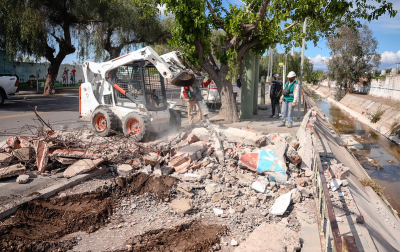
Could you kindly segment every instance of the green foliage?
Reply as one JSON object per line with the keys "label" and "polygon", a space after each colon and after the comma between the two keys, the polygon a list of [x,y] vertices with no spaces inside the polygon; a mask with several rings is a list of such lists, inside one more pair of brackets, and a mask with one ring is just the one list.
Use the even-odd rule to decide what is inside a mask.
{"label": "green foliage", "polygon": [[[166,41],[165,35],[168,37],[169,30],[167,33],[156,12],[152,15],[148,14],[144,16],[144,10],[137,6],[132,4],[130,0],[116,0],[114,1],[104,1],[100,4],[94,5],[92,9],[96,9],[93,17],[94,21],[84,29],[80,30],[79,43],[79,52],[78,56],[81,60],[86,59],[93,55],[95,61],[103,61],[118,57],[123,49],[133,50],[148,44],[153,44],[162,40]],[[164,22],[168,29],[172,28],[172,21],[168,20]]]}
{"label": "green foliage", "polygon": [[355,30],[346,26],[341,27],[337,29],[337,33],[341,34],[341,37],[332,36],[328,39],[327,44],[331,50],[331,57],[327,63],[327,68],[329,71],[329,76],[332,80],[336,80],[340,87],[343,87],[347,89],[351,92],[353,89],[353,85],[360,82],[360,78],[367,78],[369,82],[375,75],[373,68],[378,66],[380,63],[381,55],[376,52],[378,44],[377,40],[372,36],[372,32],[365,23],[361,29]]}
{"label": "green foliage", "polygon": [[346,94],[346,90],[342,89],[338,89],[335,94],[334,98],[336,101],[340,101]]}
{"label": "green foliage", "polygon": [[375,123],[379,121],[384,112],[383,110],[379,109],[374,113],[369,115],[369,118],[372,123]]}

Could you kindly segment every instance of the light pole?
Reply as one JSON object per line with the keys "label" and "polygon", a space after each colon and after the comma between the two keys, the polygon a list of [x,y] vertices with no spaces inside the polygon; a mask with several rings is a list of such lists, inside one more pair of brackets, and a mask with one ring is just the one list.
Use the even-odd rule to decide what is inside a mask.
{"label": "light pole", "polygon": [[300,119],[300,111],[301,105],[300,107],[301,101],[302,84],[303,76],[303,68],[304,60],[305,42],[306,28],[307,18],[305,18],[303,26],[303,30],[304,36],[302,40],[302,46],[301,61],[300,78],[299,92],[298,105],[298,113],[297,118]]}

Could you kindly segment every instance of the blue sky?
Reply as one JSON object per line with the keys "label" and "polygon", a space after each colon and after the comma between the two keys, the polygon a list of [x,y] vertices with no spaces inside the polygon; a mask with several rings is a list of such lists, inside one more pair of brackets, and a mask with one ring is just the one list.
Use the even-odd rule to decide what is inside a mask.
{"label": "blue sky", "polygon": [[[395,18],[391,18],[387,15],[382,16],[379,20],[374,20],[369,23],[367,23],[369,27],[373,32],[374,37],[376,37],[378,41],[378,47],[377,52],[381,53],[382,57],[381,64],[377,69],[384,69],[396,67],[395,62],[400,62],[400,0],[391,0],[394,9],[399,11]],[[307,42],[307,49],[305,52],[305,56],[309,57],[314,63],[314,69],[325,69],[326,67],[322,61],[329,58],[330,50],[327,48],[325,40],[320,40],[316,48],[312,42]],[[229,4],[242,5],[241,1],[235,0],[223,0],[224,6],[228,8]],[[63,63],[72,63],[72,61],[77,61],[76,54],[71,54],[64,59]]]}

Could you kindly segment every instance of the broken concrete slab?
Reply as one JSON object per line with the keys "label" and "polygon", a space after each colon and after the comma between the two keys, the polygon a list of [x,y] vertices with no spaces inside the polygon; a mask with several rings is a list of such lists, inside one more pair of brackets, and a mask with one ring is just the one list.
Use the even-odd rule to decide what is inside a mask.
{"label": "broken concrete slab", "polygon": [[240,173],[236,173],[235,176],[238,180],[238,183],[242,186],[250,186],[254,180],[255,179],[255,175],[248,173],[243,173],[245,174]]}
{"label": "broken concrete slab", "polygon": [[0,169],[0,179],[14,176],[19,175],[26,172],[26,167],[20,164],[16,164],[14,165],[5,167]]}
{"label": "broken concrete slab", "polygon": [[66,169],[63,174],[65,176],[63,177],[69,178],[77,175],[83,173],[90,171],[96,168],[97,166],[98,165],[104,161],[103,157],[98,159],[93,160],[89,159],[82,159],[73,164]]}
{"label": "broken concrete slab", "polygon": [[118,165],[117,170],[117,174],[118,172],[119,176],[129,176],[133,171],[133,167],[131,165],[127,164],[120,164],[122,165]]}
{"label": "broken concrete slab", "polygon": [[28,175],[19,175],[16,180],[17,183],[20,184],[24,184],[28,182],[30,178],[30,176]]}
{"label": "broken concrete slab", "polygon": [[34,154],[34,149],[31,147],[23,147],[14,151],[14,156],[20,160],[18,161],[28,161],[32,159]]}
{"label": "broken concrete slab", "polygon": [[[179,149],[176,154],[177,155],[188,154],[191,162],[199,159],[198,152],[202,153],[206,150],[207,146],[204,142],[197,142],[195,143],[194,143]],[[201,159],[201,154],[200,157]]]}
{"label": "broken concrete slab", "polygon": [[202,176],[199,174],[190,173],[186,173],[185,175],[184,173],[183,180],[186,181],[200,181],[202,180]]}
{"label": "broken concrete slab", "polygon": [[99,154],[95,154],[90,151],[82,149],[57,149],[59,150],[55,150],[52,154],[53,157],[63,157],[74,158],[93,159],[97,159],[101,158],[101,155]]}
{"label": "broken concrete slab", "polygon": [[202,141],[207,140],[211,139],[210,138],[210,133],[206,128],[202,127],[200,128],[195,128],[192,130],[192,134],[193,134]]}
{"label": "broken concrete slab", "polygon": [[224,198],[224,194],[222,193],[216,193],[214,194],[213,194],[212,198],[213,202],[217,202],[223,199]]}
{"label": "broken concrete slab", "polygon": [[180,199],[182,200],[174,200],[170,203],[170,207],[176,212],[179,213],[184,214],[188,212],[192,209],[192,200],[184,199]]}
{"label": "broken concrete slab", "polygon": [[342,183],[343,182],[339,179],[334,178],[334,180],[333,178],[330,184],[330,188],[331,186],[332,191],[335,191],[339,189]]}
{"label": "broken concrete slab", "polygon": [[218,127],[220,128],[216,128],[216,130],[224,135],[228,141],[230,141],[242,143],[248,145],[252,145],[257,147],[261,147],[266,145],[267,143],[266,136],[262,135],[258,135],[255,133],[250,131],[234,128],[222,127]]}
{"label": "broken concrete slab", "polygon": [[186,140],[187,140],[189,144],[190,144],[200,141],[200,140],[193,132],[189,134]]}
{"label": "broken concrete slab", "polygon": [[8,153],[0,153],[0,167],[8,166],[10,162],[14,159],[14,156]]}

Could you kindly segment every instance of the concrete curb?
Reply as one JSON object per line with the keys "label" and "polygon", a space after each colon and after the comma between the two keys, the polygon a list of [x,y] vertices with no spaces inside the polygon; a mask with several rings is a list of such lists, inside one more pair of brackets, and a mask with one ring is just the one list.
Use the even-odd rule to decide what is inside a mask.
{"label": "concrete curb", "polygon": [[36,193],[30,197],[26,197],[26,198],[16,203],[16,205],[11,206],[7,209],[0,212],[0,220],[1,220],[11,215],[16,212],[21,205],[32,200],[43,198],[45,199],[53,196],[60,191],[67,189],[89,179],[97,176],[106,174],[109,170],[107,167],[102,169],[97,169],[89,173],[81,174],[69,179],[64,179],[57,184],[41,190]]}
{"label": "concrete curb", "polygon": [[78,96],[78,93],[66,93],[64,94],[57,94],[49,96],[44,96],[43,94],[29,95],[17,95],[13,97],[26,100],[31,99],[39,99],[44,98],[44,99],[48,98],[63,97],[74,96]]}

